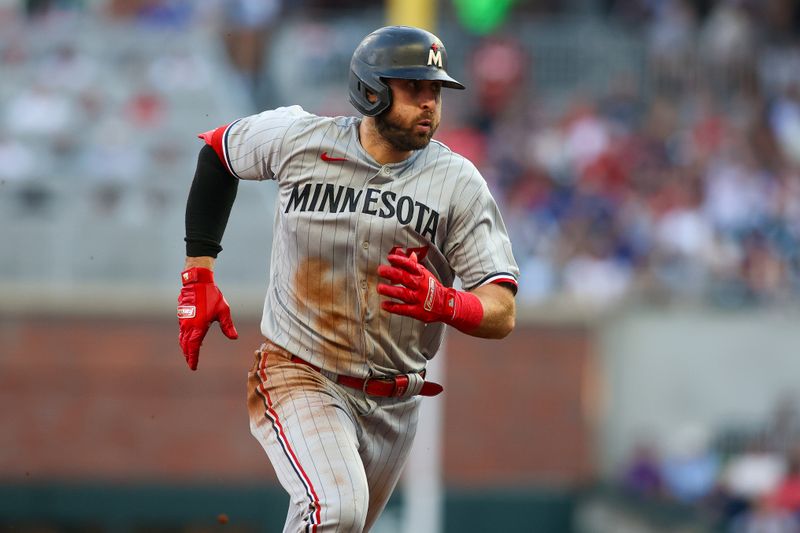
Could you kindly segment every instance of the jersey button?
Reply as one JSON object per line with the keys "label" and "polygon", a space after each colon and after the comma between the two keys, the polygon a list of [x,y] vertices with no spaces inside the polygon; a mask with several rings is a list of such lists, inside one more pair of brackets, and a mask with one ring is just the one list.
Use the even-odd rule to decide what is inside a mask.
{"label": "jersey button", "polygon": [[387,176],[391,174],[391,170],[389,166],[385,165],[381,168],[380,172],[382,175]]}
{"label": "jersey button", "polygon": [[361,288],[363,289],[367,289],[367,281],[365,280],[361,280]]}
{"label": "jersey button", "polygon": [[366,250],[369,246],[369,243],[367,241],[363,241],[365,242],[362,242],[362,248]]}

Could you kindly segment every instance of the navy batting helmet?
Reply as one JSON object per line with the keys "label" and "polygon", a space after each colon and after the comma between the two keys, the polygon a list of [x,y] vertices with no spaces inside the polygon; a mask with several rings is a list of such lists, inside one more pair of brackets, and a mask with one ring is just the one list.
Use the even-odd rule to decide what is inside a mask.
{"label": "navy batting helmet", "polygon": [[[403,26],[388,26],[376,30],[363,39],[353,54],[350,65],[349,88],[349,101],[365,116],[376,116],[390,107],[392,100],[391,90],[383,79],[390,78],[441,81],[444,88],[465,89],[462,84],[447,74],[447,56],[445,48],[440,39],[430,32],[418,28]],[[376,95],[378,100],[371,102],[368,97],[368,91]]]}

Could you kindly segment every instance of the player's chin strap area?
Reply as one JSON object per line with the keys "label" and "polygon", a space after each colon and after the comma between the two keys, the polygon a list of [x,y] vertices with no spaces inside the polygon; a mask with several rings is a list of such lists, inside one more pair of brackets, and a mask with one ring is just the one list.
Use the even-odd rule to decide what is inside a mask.
{"label": "player's chin strap area", "polygon": [[441,384],[424,380],[424,370],[420,373],[414,373],[364,379],[332,373],[324,370],[294,355],[290,358],[293,362],[309,366],[338,384],[354,389],[358,389],[371,396],[405,398],[418,395],[425,396],[436,396],[444,390]]}

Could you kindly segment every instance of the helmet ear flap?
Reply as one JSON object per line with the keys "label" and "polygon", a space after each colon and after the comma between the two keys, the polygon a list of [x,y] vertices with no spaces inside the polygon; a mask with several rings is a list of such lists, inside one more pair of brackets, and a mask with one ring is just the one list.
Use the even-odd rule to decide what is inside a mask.
{"label": "helmet ear flap", "polygon": [[[366,116],[375,116],[381,113],[390,107],[392,100],[391,89],[385,82],[378,77],[373,76],[370,84],[356,72],[351,70],[350,75],[349,100],[359,112]],[[375,101],[370,101],[370,94],[375,95]]]}

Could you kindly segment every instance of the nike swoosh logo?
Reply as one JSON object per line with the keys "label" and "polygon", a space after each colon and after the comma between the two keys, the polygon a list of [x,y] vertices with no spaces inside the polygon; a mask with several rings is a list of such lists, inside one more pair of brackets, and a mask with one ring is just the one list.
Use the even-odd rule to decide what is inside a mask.
{"label": "nike swoosh logo", "polygon": [[345,158],[328,156],[328,155],[327,151],[322,153],[320,157],[323,161],[328,162],[343,162],[348,160]]}

